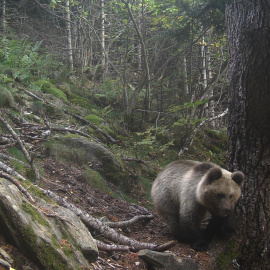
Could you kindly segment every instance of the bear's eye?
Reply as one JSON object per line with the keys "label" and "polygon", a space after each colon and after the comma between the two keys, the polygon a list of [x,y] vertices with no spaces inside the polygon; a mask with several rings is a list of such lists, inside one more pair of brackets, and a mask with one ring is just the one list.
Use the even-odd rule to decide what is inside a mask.
{"label": "bear's eye", "polygon": [[225,198],[225,194],[223,193],[218,193],[217,196],[218,199],[222,199]]}
{"label": "bear's eye", "polygon": [[232,193],[229,197],[231,200],[233,198],[233,194]]}

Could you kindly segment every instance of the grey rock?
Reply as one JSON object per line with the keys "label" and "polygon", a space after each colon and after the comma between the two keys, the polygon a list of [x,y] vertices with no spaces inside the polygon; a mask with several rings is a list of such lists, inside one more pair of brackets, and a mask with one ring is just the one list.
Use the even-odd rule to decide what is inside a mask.
{"label": "grey rock", "polygon": [[113,153],[103,146],[102,145],[81,137],[70,137],[64,136],[62,137],[58,137],[57,140],[70,149],[73,149],[75,153],[79,151],[81,158],[83,155],[84,162],[89,164],[90,163],[92,164],[92,168],[100,172],[107,180],[111,181],[115,184],[121,184],[121,182],[126,176],[124,165],[121,160],[116,158]]}
{"label": "grey rock", "polygon": [[82,266],[91,269],[91,263],[97,259],[98,255],[98,250],[96,246],[95,241],[88,230],[76,215],[69,210],[53,204],[47,203],[44,200],[38,199],[36,205],[31,205],[17,187],[6,179],[0,178],[0,213],[1,229],[12,238],[16,245],[25,255],[29,257],[44,269],[81,269]]}
{"label": "grey rock", "polygon": [[138,252],[138,256],[148,264],[156,269],[177,270],[197,270],[199,269],[198,264],[191,260],[184,258],[179,257],[173,254],[165,252],[157,252],[149,250],[142,250]]}

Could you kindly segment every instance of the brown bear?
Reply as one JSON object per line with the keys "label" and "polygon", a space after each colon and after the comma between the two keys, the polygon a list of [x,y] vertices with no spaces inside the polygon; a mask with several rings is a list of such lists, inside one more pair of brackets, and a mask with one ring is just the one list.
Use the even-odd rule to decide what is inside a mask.
{"label": "brown bear", "polygon": [[[165,218],[170,228],[179,241],[190,243],[191,247],[196,250],[203,250],[207,248],[209,242],[215,233],[229,233],[234,231],[232,224],[231,219],[235,205],[241,194],[241,187],[245,178],[243,173],[239,171],[232,173],[212,163],[187,160],[179,160],[169,164],[158,175],[152,186],[151,195],[154,205],[158,213]],[[202,229],[201,223],[211,213],[210,222],[205,230]]]}

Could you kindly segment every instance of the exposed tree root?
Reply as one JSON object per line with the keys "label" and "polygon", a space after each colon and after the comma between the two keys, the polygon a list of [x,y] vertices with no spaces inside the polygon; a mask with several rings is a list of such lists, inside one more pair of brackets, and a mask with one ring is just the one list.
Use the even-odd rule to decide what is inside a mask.
{"label": "exposed tree root", "polygon": [[150,243],[142,242],[129,238],[119,233],[99,220],[91,216],[87,213],[78,208],[72,204],[67,202],[65,199],[60,197],[51,191],[47,190],[43,190],[43,192],[52,198],[60,205],[72,211],[78,215],[83,222],[89,227],[97,232],[104,237],[109,239],[112,241],[120,244],[120,246],[114,245],[110,247],[106,244],[102,245],[99,243],[101,248],[106,248],[113,251],[113,248],[117,248],[127,250],[126,246],[130,248],[128,249],[135,252],[144,249],[148,249],[156,251],[162,251],[166,250],[170,248],[176,244],[175,240],[162,245],[158,245]]}

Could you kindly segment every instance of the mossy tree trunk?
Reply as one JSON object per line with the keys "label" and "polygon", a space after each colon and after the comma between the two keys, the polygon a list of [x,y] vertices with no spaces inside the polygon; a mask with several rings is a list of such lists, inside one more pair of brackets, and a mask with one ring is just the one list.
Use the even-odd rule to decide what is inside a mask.
{"label": "mossy tree trunk", "polygon": [[238,261],[242,269],[270,269],[270,171],[270,0],[231,0],[227,6],[226,13],[229,47],[229,70],[231,81],[231,94],[229,116],[229,157],[228,164],[230,170],[242,170],[246,176],[246,180],[243,191],[243,196],[237,209],[239,216],[239,240],[240,244]]}

